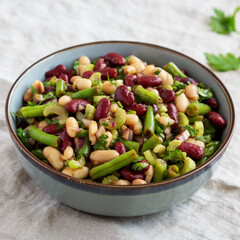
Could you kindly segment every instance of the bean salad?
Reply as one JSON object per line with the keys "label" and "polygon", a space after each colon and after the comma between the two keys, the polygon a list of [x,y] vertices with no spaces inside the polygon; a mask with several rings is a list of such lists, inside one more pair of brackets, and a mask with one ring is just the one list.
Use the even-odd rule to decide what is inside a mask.
{"label": "bean salad", "polygon": [[114,52],[110,52],[104,56],[91,60],[86,56],[82,56],[73,63],[72,69],[67,70],[66,66],[61,64],[46,72],[44,81],[35,80],[23,97],[24,106],[15,113],[18,123],[17,135],[28,150],[46,164],[67,175],[80,179],[115,185],[142,185],[174,178],[189,172],[209,159],[220,146],[220,134],[226,123],[222,116],[217,112],[218,104],[211,89],[194,79],[188,76],[187,69],[179,69],[172,61],[161,67],[147,63],[133,55],[124,57]]}

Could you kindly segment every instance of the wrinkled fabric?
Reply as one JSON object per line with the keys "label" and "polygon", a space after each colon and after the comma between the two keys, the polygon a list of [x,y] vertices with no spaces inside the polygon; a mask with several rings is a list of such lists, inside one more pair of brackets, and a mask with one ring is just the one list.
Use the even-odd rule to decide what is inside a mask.
{"label": "wrinkled fabric", "polygon": [[223,73],[215,72],[227,87],[235,104],[237,120],[234,135],[215,174],[207,184],[185,202],[166,211],[142,217],[118,218],[96,216],[78,211],[62,204],[39,188],[29,177],[23,169],[17,157],[5,123],[4,106],[8,90],[17,77],[29,66],[37,60],[54,51],[82,43],[105,40],[128,40],[152,43],[177,50],[195,59],[207,67],[204,51],[217,54],[231,52],[240,57],[240,35],[236,33],[228,35],[219,35],[211,31],[208,25],[214,7],[222,9],[228,14],[232,13],[239,2],[235,0],[210,0],[206,1],[188,0],[175,1],[163,0],[120,0],[101,0],[97,1],[89,0],[66,0],[40,1],[0,0],[0,7],[0,110],[0,153],[1,157],[0,166],[0,220],[0,239],[49,239],[96,239],[113,240],[163,239],[167,240],[182,239],[231,239],[235,240],[240,239],[240,163],[239,155],[240,127],[238,119],[240,108],[240,71],[231,71]]}

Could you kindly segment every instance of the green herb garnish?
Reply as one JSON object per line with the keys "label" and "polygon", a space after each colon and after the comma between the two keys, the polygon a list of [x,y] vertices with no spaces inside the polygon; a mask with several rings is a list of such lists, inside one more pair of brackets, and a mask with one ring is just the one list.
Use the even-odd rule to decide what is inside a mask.
{"label": "green herb garnish", "polygon": [[73,67],[76,72],[80,64],[78,61],[75,61]]}
{"label": "green herb garnish", "polygon": [[161,71],[159,68],[158,70],[153,73],[157,75],[158,75]]}
{"label": "green herb garnish", "polygon": [[198,129],[194,129],[192,126],[188,125],[181,126],[180,124],[180,127],[182,127],[188,130],[190,134],[191,137],[193,137],[199,134],[199,130]]}
{"label": "green herb garnish", "polygon": [[93,150],[103,150],[107,148],[105,147],[108,141],[104,140],[109,138],[108,137],[108,136],[104,134],[102,134],[98,139],[96,143],[93,148],[95,149]]}

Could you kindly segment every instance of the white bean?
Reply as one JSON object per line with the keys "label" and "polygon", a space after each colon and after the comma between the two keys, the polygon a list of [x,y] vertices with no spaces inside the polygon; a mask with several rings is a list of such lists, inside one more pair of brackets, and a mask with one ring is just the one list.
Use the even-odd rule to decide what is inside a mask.
{"label": "white bean", "polygon": [[175,97],[175,105],[179,113],[180,112],[186,113],[187,111],[187,109],[190,103],[188,99],[184,93],[181,93],[181,94]]}
{"label": "white bean", "polygon": [[49,146],[48,146],[44,148],[43,153],[44,155],[50,163],[55,169],[60,170],[63,168],[64,164],[64,162],[61,157],[62,156],[61,152],[59,152],[56,148]]}
{"label": "white bean", "polygon": [[119,153],[117,151],[113,150],[96,150],[98,151],[93,151],[90,155],[90,159],[93,164],[96,165],[103,164],[101,163],[107,162],[119,156]]}

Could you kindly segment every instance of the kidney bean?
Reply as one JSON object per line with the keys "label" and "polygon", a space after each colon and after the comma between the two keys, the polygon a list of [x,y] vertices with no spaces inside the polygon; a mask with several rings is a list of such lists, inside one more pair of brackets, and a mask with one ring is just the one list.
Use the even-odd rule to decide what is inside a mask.
{"label": "kidney bean", "polygon": [[126,149],[124,145],[122,145],[124,144],[120,142],[116,142],[114,145],[114,150],[116,150],[119,154],[120,155],[126,152]]}
{"label": "kidney bean", "polygon": [[161,87],[157,88],[157,89],[164,103],[170,103],[175,101],[175,92],[169,89],[165,89]]}
{"label": "kidney bean", "polygon": [[81,149],[84,144],[84,139],[82,138],[74,138],[74,141],[77,152],[78,151]]}
{"label": "kidney bean", "polygon": [[58,78],[59,78],[65,81],[67,85],[68,83],[69,85],[69,79],[67,75],[62,73],[63,74],[60,74]]}
{"label": "kidney bean", "polygon": [[133,181],[135,179],[144,179],[144,174],[139,172],[137,172],[127,169],[121,169],[120,172],[124,179],[125,178],[126,180]]}
{"label": "kidney bean", "polygon": [[138,116],[142,116],[147,110],[146,106],[142,104],[134,103],[130,106],[130,107],[125,110],[131,110],[135,111]]}
{"label": "kidney bean", "polygon": [[103,69],[96,71],[101,73],[101,75],[102,80],[106,80],[108,79],[108,75],[111,80],[112,78],[115,79],[117,75],[117,71],[116,68],[106,68],[104,69]]}
{"label": "kidney bean", "polygon": [[154,75],[150,75],[146,76],[142,76],[138,77],[138,84],[143,86],[144,87],[155,87],[159,86],[162,82],[162,81],[158,76]]}
{"label": "kidney bean", "polygon": [[60,74],[64,73],[62,74],[66,74],[66,66],[65,66],[61,64],[57,66],[53,69],[45,73],[45,76],[48,77],[54,76],[59,77],[60,75]]}
{"label": "kidney bean", "polygon": [[122,105],[126,107],[131,106],[134,102],[134,94],[128,90],[127,86],[123,85],[122,85],[118,87],[117,88],[115,92],[115,101],[120,101]]}
{"label": "kidney bean", "polygon": [[174,80],[177,81],[181,82],[185,84],[188,84],[189,81],[190,83],[195,85],[198,86],[198,82],[195,80],[191,78],[186,77],[184,78],[178,77],[174,77]]}
{"label": "kidney bean", "polygon": [[198,160],[202,159],[202,158],[204,154],[204,149],[199,146],[198,145],[186,142],[184,142],[177,148],[183,152],[186,152],[188,156],[194,160],[198,161]]}
{"label": "kidney bean", "polygon": [[74,88],[73,90],[73,85],[69,86],[67,86],[67,91],[70,92],[75,92]]}
{"label": "kidney bean", "polygon": [[48,86],[47,85],[44,89],[44,94],[46,94],[50,92],[56,92],[56,87]]}
{"label": "kidney bean", "polygon": [[148,161],[144,159],[141,160],[137,162],[140,163],[145,163],[148,165],[146,167],[141,170],[139,170],[136,172],[143,173],[149,169],[150,165]]}
{"label": "kidney bean", "polygon": [[48,77],[43,81],[48,82],[52,79],[52,77]]}
{"label": "kidney bean", "polygon": [[72,113],[76,113],[78,111],[79,105],[81,105],[85,108],[87,104],[91,104],[88,100],[82,99],[74,99],[76,100],[72,100],[65,105],[65,108],[67,112]]}
{"label": "kidney bean", "polygon": [[82,77],[88,79],[91,77],[94,72],[95,71],[87,71],[85,72],[84,72]]}
{"label": "kidney bean", "polygon": [[217,108],[218,106],[218,105],[217,101],[213,98],[210,98],[206,100],[207,104],[211,106],[211,108]]}
{"label": "kidney bean", "polygon": [[63,154],[64,151],[67,147],[68,146],[74,147],[73,140],[67,133],[66,129],[61,133],[60,138],[60,150]]}
{"label": "kidney bean", "polygon": [[157,113],[159,108],[158,107],[157,105],[153,104],[152,105],[154,113]]}
{"label": "kidney bean", "polygon": [[76,73],[75,69],[71,68],[73,69],[70,69],[68,72],[67,70],[66,76],[67,74],[69,81],[74,75],[75,77]]}
{"label": "kidney bean", "polygon": [[211,111],[207,113],[207,117],[209,120],[215,127],[222,128],[226,125],[226,121],[224,119],[219,113],[212,111]]}
{"label": "kidney bean", "polygon": [[107,54],[104,59],[108,61],[112,64],[114,65],[121,66],[126,64],[126,59],[122,56],[120,54],[113,52],[111,52]]}
{"label": "kidney bean", "polygon": [[131,75],[127,75],[124,79],[124,83],[126,86],[130,86],[133,90],[134,85],[138,84],[137,83],[137,76],[135,75],[129,74]]}
{"label": "kidney bean", "polygon": [[168,114],[170,117],[171,118],[176,122],[172,125],[172,129],[175,130],[178,128],[178,111],[176,107],[173,103],[169,103],[167,107],[168,111]]}
{"label": "kidney bean", "polygon": [[43,131],[50,134],[55,134],[63,131],[66,127],[65,124],[63,127],[59,128],[58,129],[59,124],[51,124],[47,126],[42,129],[42,131]]}
{"label": "kidney bean", "polygon": [[110,100],[106,98],[102,98],[99,102],[96,109],[94,118],[95,120],[99,120],[103,118],[106,118],[109,112],[111,104]]}
{"label": "kidney bean", "polygon": [[107,68],[107,65],[103,58],[99,58],[96,62],[94,68],[95,71],[101,70]]}

